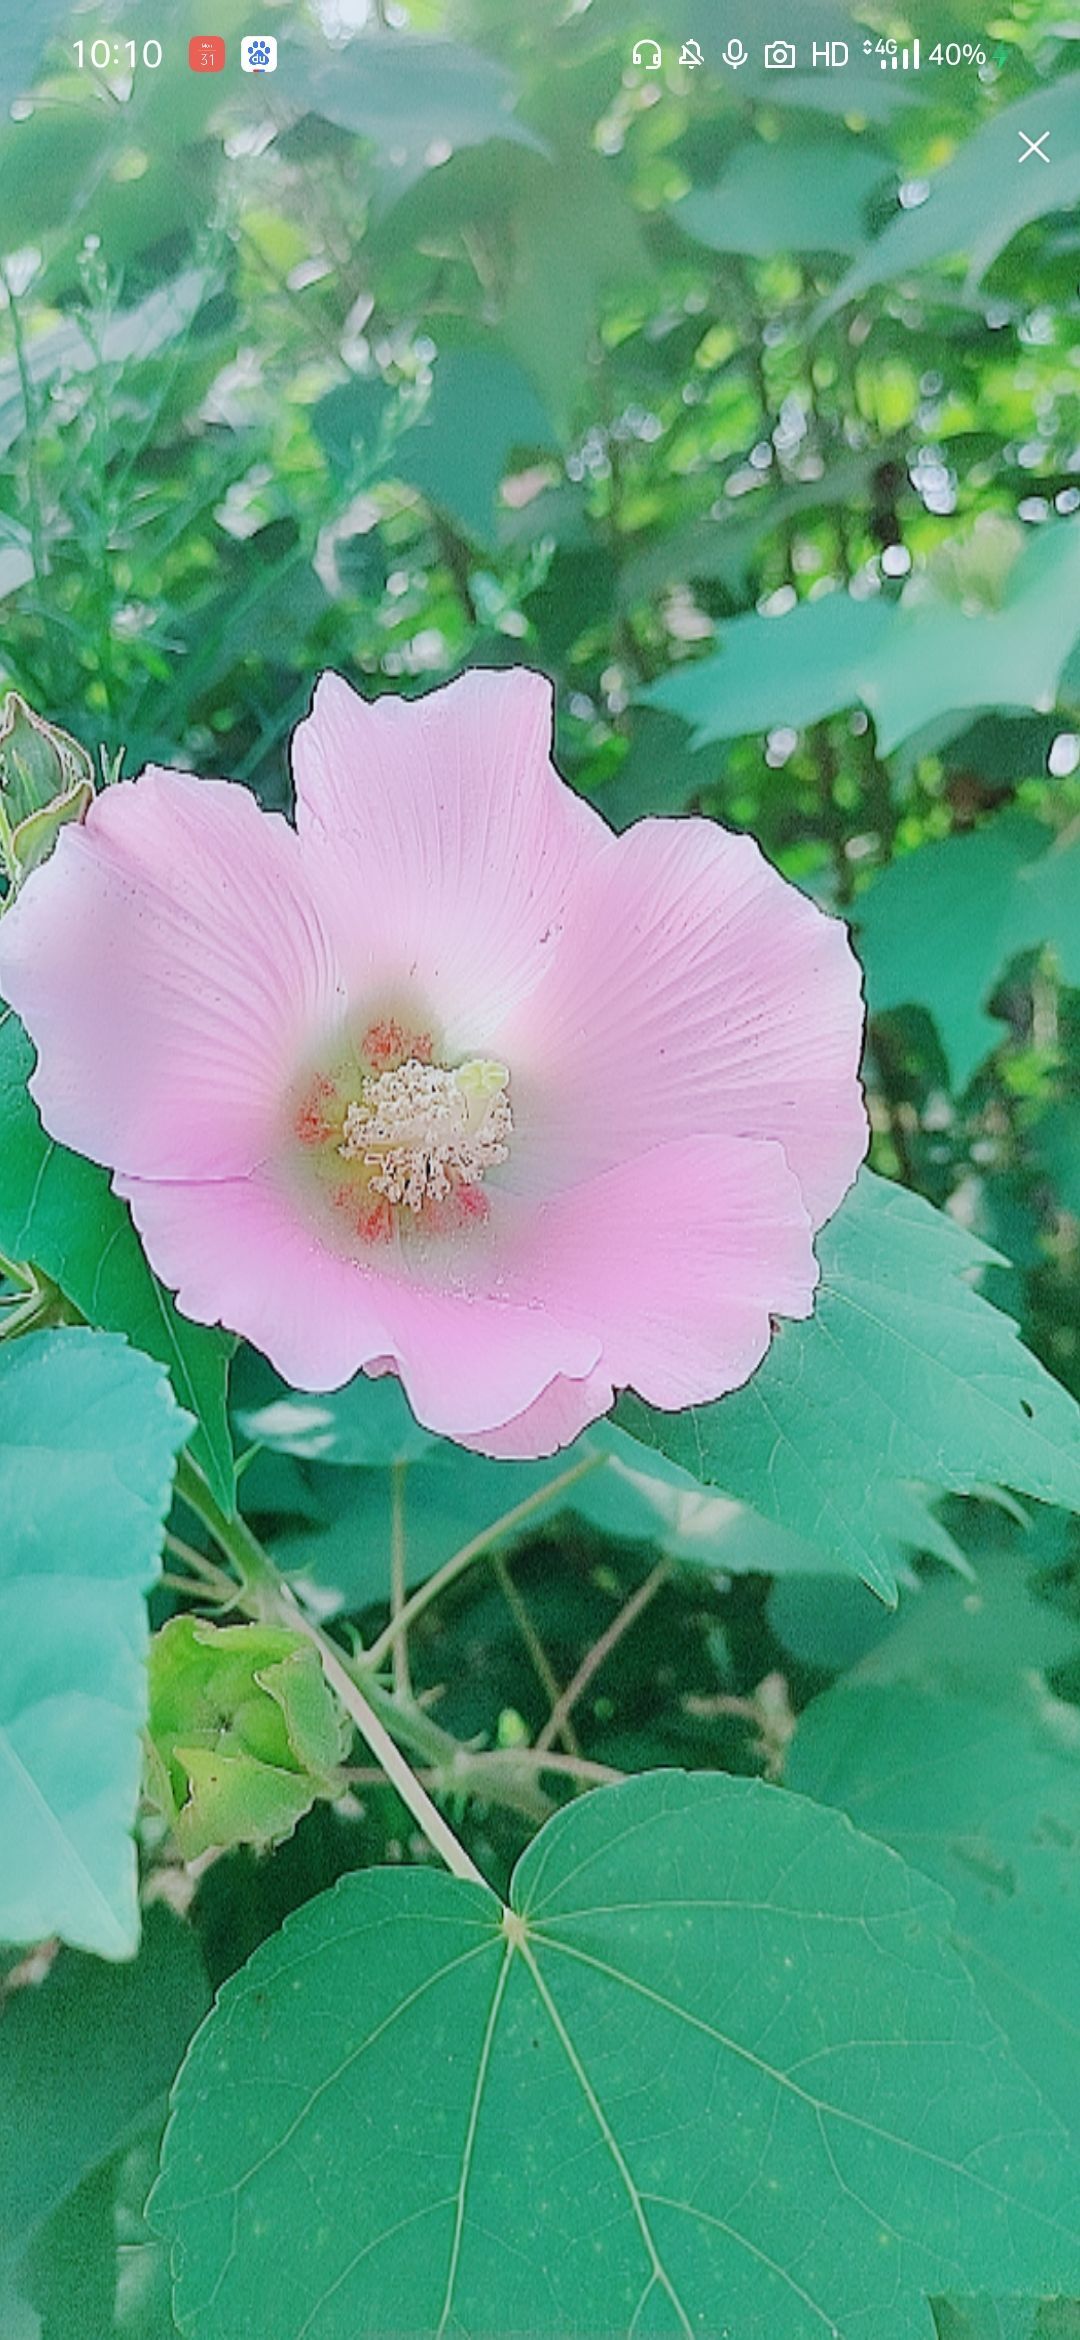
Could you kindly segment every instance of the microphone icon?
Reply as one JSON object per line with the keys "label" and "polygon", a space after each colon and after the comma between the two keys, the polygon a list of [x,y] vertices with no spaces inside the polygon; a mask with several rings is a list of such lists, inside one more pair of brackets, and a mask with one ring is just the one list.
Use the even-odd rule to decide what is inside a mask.
{"label": "microphone icon", "polygon": [[748,60],[748,51],[740,38],[736,37],[729,40],[723,54],[723,61],[733,69],[737,69]]}

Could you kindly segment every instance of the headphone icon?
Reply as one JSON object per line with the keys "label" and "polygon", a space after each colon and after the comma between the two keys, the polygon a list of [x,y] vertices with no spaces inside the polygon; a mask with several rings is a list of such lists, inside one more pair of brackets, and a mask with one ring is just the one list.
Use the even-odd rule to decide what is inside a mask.
{"label": "headphone icon", "polygon": [[[660,70],[662,63],[662,54],[660,46],[655,40],[643,40],[635,44],[632,54],[632,63],[637,64],[644,62],[647,70]],[[654,52],[651,57],[643,60],[642,51],[649,48]]]}

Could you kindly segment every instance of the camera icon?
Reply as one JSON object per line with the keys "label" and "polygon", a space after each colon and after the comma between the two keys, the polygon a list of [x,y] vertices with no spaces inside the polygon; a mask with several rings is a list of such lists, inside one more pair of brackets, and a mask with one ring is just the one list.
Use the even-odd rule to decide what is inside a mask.
{"label": "camera icon", "polygon": [[764,53],[764,61],[766,68],[777,69],[794,69],[796,64],[796,51],[794,43],[782,40],[766,43]]}

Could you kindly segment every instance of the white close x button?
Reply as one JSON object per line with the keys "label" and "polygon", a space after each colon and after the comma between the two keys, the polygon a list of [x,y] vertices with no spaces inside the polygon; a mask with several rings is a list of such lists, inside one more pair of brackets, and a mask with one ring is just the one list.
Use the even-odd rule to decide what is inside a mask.
{"label": "white close x button", "polygon": [[1018,134],[1024,148],[1017,159],[1022,164],[1035,155],[1046,164],[1050,159],[1044,149],[1050,133],[1045,131],[1036,139],[1029,138],[1022,130]]}

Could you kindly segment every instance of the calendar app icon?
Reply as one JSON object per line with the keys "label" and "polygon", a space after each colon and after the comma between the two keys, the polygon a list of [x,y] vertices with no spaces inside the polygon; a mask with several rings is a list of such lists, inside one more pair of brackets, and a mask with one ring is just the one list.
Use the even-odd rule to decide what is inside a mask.
{"label": "calendar app icon", "polygon": [[189,40],[188,57],[190,69],[197,72],[218,72],[224,69],[226,57],[226,42],[221,36],[194,36]]}

